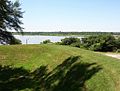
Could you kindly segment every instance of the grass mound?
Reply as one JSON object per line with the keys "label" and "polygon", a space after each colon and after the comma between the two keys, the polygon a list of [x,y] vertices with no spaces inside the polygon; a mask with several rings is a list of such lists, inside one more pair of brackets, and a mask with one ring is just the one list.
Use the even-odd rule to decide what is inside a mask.
{"label": "grass mound", "polygon": [[0,91],[19,91],[17,90],[26,91],[119,91],[120,87],[120,63],[119,59],[115,59],[110,57],[104,56],[104,55],[81,49],[72,47],[56,45],[52,45],[48,44],[50,45],[25,45],[5,46],[0,46]]}

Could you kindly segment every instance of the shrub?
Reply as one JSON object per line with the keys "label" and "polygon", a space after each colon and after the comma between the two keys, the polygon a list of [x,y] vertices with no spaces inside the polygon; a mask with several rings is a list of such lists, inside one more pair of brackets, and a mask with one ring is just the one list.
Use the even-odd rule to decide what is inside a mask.
{"label": "shrub", "polygon": [[101,44],[100,43],[96,43],[96,44],[91,45],[89,49],[93,51],[100,51],[101,49]]}
{"label": "shrub", "polygon": [[120,48],[120,36],[117,40],[116,38],[116,45],[119,50]]}
{"label": "shrub", "polygon": [[85,48],[89,49],[90,46],[96,43],[98,43],[98,39],[97,36],[90,36],[86,38],[82,38],[82,43]]}
{"label": "shrub", "polygon": [[114,36],[110,35],[99,35],[97,36],[90,36],[87,38],[83,38],[82,41],[83,46],[87,49],[93,50],[96,51],[105,51],[103,52],[110,51],[115,51],[113,50],[117,48],[116,44],[116,40]]}
{"label": "shrub", "polygon": [[45,40],[44,39],[43,44],[47,44],[52,42],[48,39],[49,40]]}
{"label": "shrub", "polygon": [[76,47],[80,48],[81,44],[80,42],[76,42],[71,44],[72,47]]}
{"label": "shrub", "polygon": [[56,45],[61,45],[61,42],[55,42]]}
{"label": "shrub", "polygon": [[71,37],[69,38],[65,38],[61,40],[61,44],[64,45],[70,45],[74,43],[80,43],[80,39],[78,38]]}

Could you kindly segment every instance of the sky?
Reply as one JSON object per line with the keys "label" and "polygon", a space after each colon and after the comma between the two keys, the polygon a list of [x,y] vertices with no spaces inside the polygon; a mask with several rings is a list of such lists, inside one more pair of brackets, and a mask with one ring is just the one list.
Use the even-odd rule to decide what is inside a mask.
{"label": "sky", "polygon": [[25,11],[24,15],[23,13],[23,18],[22,20],[24,24],[23,27],[25,28],[24,31],[35,31],[46,32],[44,31],[53,32],[57,31],[72,32],[81,32],[85,31],[85,32],[89,31],[106,32],[120,32],[120,0],[19,0],[21,4],[22,11]]}

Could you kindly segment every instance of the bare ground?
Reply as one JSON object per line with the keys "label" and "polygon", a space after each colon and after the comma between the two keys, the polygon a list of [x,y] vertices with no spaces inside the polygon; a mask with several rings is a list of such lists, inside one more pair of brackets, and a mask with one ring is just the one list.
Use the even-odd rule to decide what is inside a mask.
{"label": "bare ground", "polygon": [[120,54],[111,53],[107,53],[104,55],[110,56],[115,58],[120,59]]}

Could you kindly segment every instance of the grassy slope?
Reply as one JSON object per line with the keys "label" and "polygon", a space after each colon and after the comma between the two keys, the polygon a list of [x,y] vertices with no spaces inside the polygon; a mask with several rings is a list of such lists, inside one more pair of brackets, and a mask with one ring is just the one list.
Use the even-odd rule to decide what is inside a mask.
{"label": "grassy slope", "polygon": [[15,67],[22,67],[26,69],[34,71],[34,70],[43,65],[47,65],[49,70],[51,70],[61,63],[66,59],[71,56],[81,56],[81,59],[83,62],[92,63],[94,62],[101,66],[102,70],[101,70],[96,74],[92,76],[92,78],[87,81],[86,82],[87,89],[90,91],[119,91],[120,89],[120,63],[119,59],[116,59],[102,55],[103,54],[100,54],[85,50],[71,47],[66,46],[50,45],[20,45],[18,46],[0,46],[0,65],[11,65]]}

